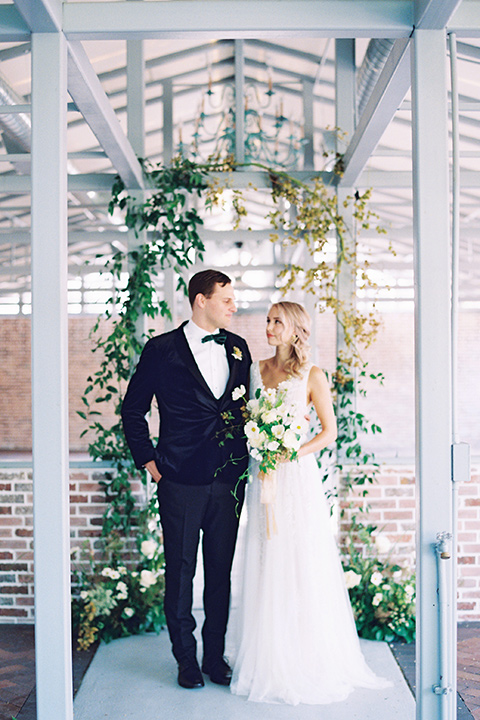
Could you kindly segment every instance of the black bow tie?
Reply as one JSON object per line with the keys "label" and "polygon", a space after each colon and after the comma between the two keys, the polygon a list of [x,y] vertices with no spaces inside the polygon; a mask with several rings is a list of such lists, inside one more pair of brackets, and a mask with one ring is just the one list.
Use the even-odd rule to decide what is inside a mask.
{"label": "black bow tie", "polygon": [[205,343],[209,341],[213,341],[218,344],[223,345],[226,343],[227,335],[225,332],[220,332],[218,333],[204,336],[202,339],[202,343]]}

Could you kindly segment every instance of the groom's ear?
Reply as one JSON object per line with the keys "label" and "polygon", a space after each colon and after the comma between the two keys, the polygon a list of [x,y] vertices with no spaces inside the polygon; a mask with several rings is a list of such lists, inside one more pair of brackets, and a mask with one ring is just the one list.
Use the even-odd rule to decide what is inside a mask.
{"label": "groom's ear", "polygon": [[197,293],[193,305],[194,308],[196,306],[203,309],[205,306],[206,300],[207,300],[206,296],[201,293]]}

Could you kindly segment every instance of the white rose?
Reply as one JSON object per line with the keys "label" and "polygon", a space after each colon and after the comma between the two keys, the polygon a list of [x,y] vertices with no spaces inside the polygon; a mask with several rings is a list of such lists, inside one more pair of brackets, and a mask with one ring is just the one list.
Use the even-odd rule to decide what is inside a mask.
{"label": "white rose", "polygon": [[370,579],[370,581],[374,586],[378,586],[382,583],[383,577],[381,573],[377,571],[375,571],[372,575]]}
{"label": "white rose", "polygon": [[274,451],[278,450],[279,446],[279,443],[276,441],[270,441],[267,445],[267,450],[274,452]]}
{"label": "white rose", "polygon": [[415,593],[415,589],[411,585],[407,585],[405,588],[405,593],[409,601],[411,601]]}
{"label": "white rose", "polygon": [[260,406],[259,400],[255,398],[248,400],[247,407],[248,411],[253,415],[254,415],[259,412]]}
{"label": "white rose", "polygon": [[268,424],[273,423],[278,419],[278,415],[276,409],[272,409],[262,413],[262,421]]}
{"label": "white rose", "polygon": [[384,554],[388,553],[391,548],[391,543],[389,539],[384,535],[378,535],[375,539],[375,546],[379,554]]}
{"label": "white rose", "polygon": [[255,460],[260,461],[262,457],[261,453],[256,448],[252,447],[250,447],[249,451],[251,456],[255,459]]}
{"label": "white rose", "polygon": [[241,385],[233,390],[232,395],[232,401],[236,401],[242,397],[246,394],[246,389],[244,385]]}
{"label": "white rose", "polygon": [[156,580],[155,574],[151,570],[143,569],[140,574],[140,583],[145,589],[155,584]]}
{"label": "white rose", "polygon": [[283,425],[279,424],[275,425],[273,425],[271,429],[272,434],[278,439],[282,438],[285,432],[285,429]]}
{"label": "white rose", "polygon": [[124,575],[128,572],[126,567],[124,566],[119,566],[118,568],[118,572],[122,575]]}
{"label": "white rose", "polygon": [[353,570],[349,570],[344,573],[346,587],[349,589],[356,587],[360,584],[361,580],[361,575],[357,573],[356,574]]}
{"label": "white rose", "polygon": [[133,616],[134,615],[134,611],[132,608],[128,607],[126,607],[125,609],[124,607],[124,612],[125,616],[129,618]]}
{"label": "white rose", "polygon": [[103,568],[101,572],[101,575],[105,577],[111,577],[111,573],[114,571],[111,568],[107,567],[105,568]]}
{"label": "white rose", "polygon": [[151,540],[144,540],[141,544],[140,550],[143,555],[149,559],[153,558],[158,546],[156,542],[150,539]]}
{"label": "white rose", "polygon": [[128,592],[128,588],[125,582],[121,581],[119,583],[118,581],[116,588],[119,592],[123,594]]}
{"label": "white rose", "polygon": [[83,591],[80,592],[80,597],[83,601],[84,600],[88,599],[89,595],[88,591],[83,590]]}
{"label": "white rose", "polygon": [[376,607],[379,605],[383,598],[383,597],[382,593],[378,592],[380,593],[376,593],[372,601],[372,605]]}
{"label": "white rose", "polygon": [[300,447],[300,442],[296,435],[294,431],[289,428],[285,433],[282,440],[283,444],[287,449],[296,450]]}

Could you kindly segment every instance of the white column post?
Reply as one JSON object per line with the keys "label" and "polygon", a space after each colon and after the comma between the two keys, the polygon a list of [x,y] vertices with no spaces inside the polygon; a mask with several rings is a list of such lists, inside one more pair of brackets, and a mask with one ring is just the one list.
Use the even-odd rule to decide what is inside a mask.
{"label": "white column post", "polygon": [[450,350],[450,266],[448,152],[448,117],[445,31],[441,30],[416,30],[413,37],[412,71],[415,268],[416,417],[417,541],[417,678],[416,685],[417,719],[454,718],[456,697],[448,688],[452,679],[448,677],[449,655],[457,650],[448,641],[454,616],[451,600],[451,560],[438,560],[445,575],[445,595],[444,634],[440,633],[439,600],[437,589],[437,564],[435,546],[438,532],[452,533],[450,443],[451,439]]}
{"label": "white column post", "polygon": [[241,164],[245,162],[245,98],[244,100],[245,86],[244,45],[243,39],[236,39],[234,42],[235,66],[235,158],[237,163]]}
{"label": "white column post", "polygon": [[36,665],[37,720],[73,719],[71,648],[69,507],[68,368],[67,257],[67,157],[66,131],[67,85],[67,51],[65,37],[60,33],[33,33],[32,41],[32,369],[35,585]]}

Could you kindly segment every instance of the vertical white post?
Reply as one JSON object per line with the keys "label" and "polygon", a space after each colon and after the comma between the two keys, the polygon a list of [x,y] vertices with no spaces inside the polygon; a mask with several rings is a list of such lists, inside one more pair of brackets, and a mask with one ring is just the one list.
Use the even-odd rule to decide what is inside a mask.
{"label": "vertical white post", "polygon": [[[451,678],[440,676],[440,658],[457,650],[448,646],[448,626],[453,620],[453,608],[450,601],[446,604],[447,637],[441,636],[438,603],[436,557],[434,546],[439,532],[452,533],[450,443],[451,439],[450,350],[450,253],[449,220],[447,81],[446,68],[446,38],[443,30],[416,30],[413,37],[412,71],[415,268],[416,416],[417,540],[417,719],[422,720],[437,718],[453,718],[456,698],[448,688]],[[440,560],[446,572],[446,597],[451,598],[451,560]],[[447,688],[445,693],[435,694],[434,687]]]}
{"label": "vertical white post", "polygon": [[244,96],[245,90],[244,71],[244,45],[243,40],[239,39],[234,41],[235,65],[235,156],[236,162],[240,164],[245,162],[245,101]]}
{"label": "vertical white post", "polygon": [[[335,80],[336,124],[341,133],[345,133],[347,142],[352,138],[354,130],[355,108],[355,41],[348,39],[336,39],[336,71]],[[341,269],[338,279],[337,292],[339,300],[347,306],[355,303],[356,293],[356,281],[355,272],[348,266],[344,264]],[[348,211],[343,208],[343,203],[347,197],[353,193],[352,188],[338,188],[338,205],[351,235],[344,240],[349,244],[349,251],[354,253],[356,249],[355,224],[353,214],[348,215]],[[337,323],[337,356],[345,349],[344,334],[342,326]],[[345,147],[341,136],[337,141],[337,148],[339,152],[343,152]]]}
{"label": "vertical white post", "polygon": [[70,591],[68,435],[67,200],[67,155],[66,134],[67,80],[67,54],[65,37],[60,33],[32,34],[32,332],[32,377],[35,581],[37,719],[44,720],[55,718],[70,720],[73,716],[71,650]]}

